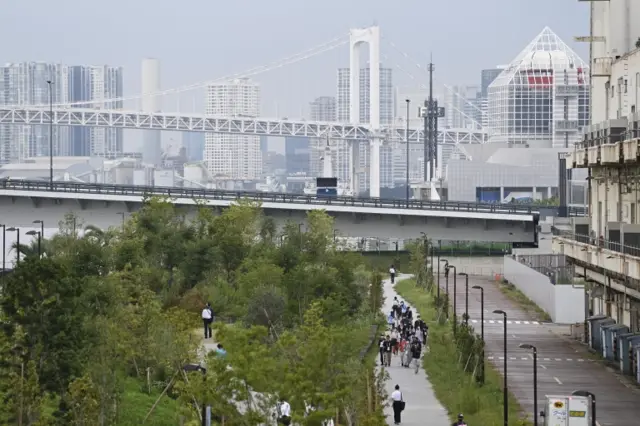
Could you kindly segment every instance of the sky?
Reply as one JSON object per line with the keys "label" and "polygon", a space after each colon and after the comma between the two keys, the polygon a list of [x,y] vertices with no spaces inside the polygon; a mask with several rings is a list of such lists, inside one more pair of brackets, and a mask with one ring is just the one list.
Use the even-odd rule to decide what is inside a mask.
{"label": "sky", "polygon": [[[394,68],[394,83],[403,86],[426,84],[427,76],[416,68],[416,62],[425,64],[432,52],[435,66],[435,84],[478,84],[481,69],[508,63],[547,25],[584,57],[588,49],[573,42],[573,37],[588,34],[588,5],[574,0],[446,0],[399,0],[394,2],[379,0],[238,0],[232,1],[210,0],[63,0],[0,0],[0,62],[43,61],[80,64],[123,66],[125,78],[125,96],[136,96],[140,91],[140,62],[145,56],[161,59],[163,90],[213,79],[267,64],[319,45],[348,32],[350,28],[363,27],[376,23],[380,26],[383,38],[381,49],[383,63]],[[316,97],[335,94],[336,68],[349,66],[348,46],[344,46],[298,63],[257,75],[253,78],[261,84],[263,116],[298,117],[308,113],[308,103]],[[194,112],[203,104],[204,92],[199,89],[162,99],[165,112]],[[409,60],[388,44],[390,40],[413,59]],[[414,76],[412,80],[400,67]]]}

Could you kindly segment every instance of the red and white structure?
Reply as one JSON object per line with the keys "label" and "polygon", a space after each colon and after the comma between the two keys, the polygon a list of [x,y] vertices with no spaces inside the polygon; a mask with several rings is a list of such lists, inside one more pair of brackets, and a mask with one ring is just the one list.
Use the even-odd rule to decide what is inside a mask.
{"label": "red and white structure", "polygon": [[547,27],[508,65],[488,88],[488,130],[489,142],[520,144],[527,144],[531,142],[545,142],[556,148],[570,147],[581,138],[580,129],[589,124],[589,66],[551,30]]}

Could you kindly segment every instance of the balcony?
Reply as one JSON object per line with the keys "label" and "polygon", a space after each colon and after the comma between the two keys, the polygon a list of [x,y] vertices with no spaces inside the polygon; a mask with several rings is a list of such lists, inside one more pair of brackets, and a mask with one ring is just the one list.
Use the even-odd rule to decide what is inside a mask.
{"label": "balcony", "polygon": [[629,246],[616,242],[592,238],[586,235],[581,235],[566,231],[554,230],[554,234],[552,245],[554,253],[559,253],[586,264],[601,268],[621,276],[627,276],[635,280],[640,281],[640,247]]}
{"label": "balcony", "polygon": [[600,164],[604,165],[607,164],[611,165],[620,163],[621,155],[620,153],[621,145],[619,142],[614,144],[606,144],[601,146],[600,155]]}
{"label": "balcony", "polygon": [[626,140],[622,142],[623,158],[625,163],[634,163],[638,161],[638,157],[639,153],[638,145],[640,144],[640,139],[637,138],[635,139]]}
{"label": "balcony", "polygon": [[594,58],[593,68],[591,69],[592,77],[610,77],[612,72],[612,68],[613,58],[607,57],[600,58]]}

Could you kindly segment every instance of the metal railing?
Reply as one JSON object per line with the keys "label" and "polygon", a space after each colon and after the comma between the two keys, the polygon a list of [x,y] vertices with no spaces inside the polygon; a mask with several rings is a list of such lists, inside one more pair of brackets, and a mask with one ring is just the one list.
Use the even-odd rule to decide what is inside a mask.
{"label": "metal railing", "polygon": [[576,234],[575,232],[562,230],[552,226],[552,235],[575,241],[581,243],[590,245],[596,248],[606,249],[623,254],[636,257],[640,257],[640,247],[624,244],[620,242],[608,240],[601,237],[590,236],[582,234]]}
{"label": "metal railing", "polygon": [[71,182],[54,182],[53,185],[45,181],[14,180],[4,179],[0,181],[0,190],[30,191],[49,192],[57,192],[83,194],[97,194],[127,196],[161,196],[173,198],[179,198],[234,201],[244,199],[262,202],[344,206],[425,210],[489,213],[496,214],[513,214],[530,215],[539,213],[539,206],[508,204],[497,204],[447,201],[405,200],[350,197],[343,197],[327,198],[310,195],[282,193],[217,190],[197,188],[157,187],[126,185],[81,183]]}

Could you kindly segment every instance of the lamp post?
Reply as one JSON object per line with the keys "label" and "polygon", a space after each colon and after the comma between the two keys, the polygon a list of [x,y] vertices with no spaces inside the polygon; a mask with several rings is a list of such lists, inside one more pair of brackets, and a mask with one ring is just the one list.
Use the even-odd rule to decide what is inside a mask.
{"label": "lamp post", "polygon": [[534,401],[533,399],[534,407],[534,426],[538,426],[538,408],[537,401],[538,403],[537,390],[537,348],[530,344],[523,343],[518,346],[522,349],[531,350],[533,351],[533,394]]}
{"label": "lamp post", "polygon": [[118,212],[117,214],[121,216],[122,225],[122,229],[124,230],[125,224],[125,213],[123,212]]}
{"label": "lamp post", "polygon": [[41,245],[42,235],[40,231],[36,231],[33,230],[26,232],[26,235],[35,236],[37,235],[38,241],[38,250],[39,258],[41,258],[42,254]]}
{"label": "lamp post", "polygon": [[479,289],[481,294],[481,338],[483,346],[482,349],[482,366],[480,382],[484,385],[485,377],[485,352],[484,325],[484,289],[480,286],[476,285],[471,288],[475,289]]}
{"label": "lamp post", "polygon": [[507,372],[507,359],[508,361],[507,352],[507,313],[502,310],[494,310],[493,313],[496,314],[503,315],[503,325],[504,335],[503,339],[504,351],[504,373],[503,396],[503,410],[504,426],[508,426],[508,395]]}
{"label": "lamp post", "polygon": [[453,317],[454,321],[453,323],[453,327],[454,337],[457,333],[457,296],[456,298],[457,292],[457,277],[456,279],[457,273],[456,266],[452,265],[448,266],[453,269],[453,294],[454,292],[453,299]]}
{"label": "lamp post", "polygon": [[573,392],[572,393],[573,396],[579,396],[590,397],[591,401],[592,421],[592,426],[597,426],[598,424],[597,420],[596,419],[596,396],[592,393],[588,391],[581,390],[577,390]]}
{"label": "lamp post", "polygon": [[333,232],[333,242],[335,245],[337,238],[337,229],[334,229]]}
{"label": "lamp post", "polygon": [[16,256],[16,265],[19,265],[20,259],[20,229],[15,227],[9,227],[11,228],[6,228],[6,231],[12,232],[16,232],[17,234]]}
{"label": "lamp post", "polygon": [[34,219],[33,224],[40,224],[40,228],[41,236],[44,237],[44,221],[42,220],[35,220]]}
{"label": "lamp post", "polygon": [[0,224],[2,228],[3,243],[2,244],[2,276],[4,280],[4,275],[6,268],[6,225],[4,224]]}
{"label": "lamp post", "polygon": [[464,276],[465,278],[465,325],[468,325],[468,321],[469,317],[468,310],[469,290],[468,283],[469,285],[469,278],[467,273],[463,272],[462,272],[457,275]]}
{"label": "lamp post", "polygon": [[[440,296],[440,261],[441,263],[440,254],[440,250],[438,250],[437,257],[437,297],[439,300]],[[440,244],[439,247],[440,249]]]}
{"label": "lamp post", "polygon": [[449,315],[449,310],[448,312],[449,302],[449,278],[448,280],[449,274],[449,263],[447,259],[440,259],[442,260],[440,261],[445,263],[445,290],[447,298],[446,304],[445,307],[445,316],[448,321]]}
{"label": "lamp post", "polygon": [[409,132],[409,125],[410,103],[410,99],[406,99],[406,123],[405,136],[407,148],[406,146],[406,202],[408,207],[410,199],[410,189],[409,185],[410,179],[410,169],[409,171],[410,166],[409,159],[410,155]]}

